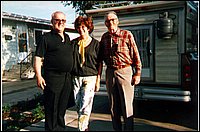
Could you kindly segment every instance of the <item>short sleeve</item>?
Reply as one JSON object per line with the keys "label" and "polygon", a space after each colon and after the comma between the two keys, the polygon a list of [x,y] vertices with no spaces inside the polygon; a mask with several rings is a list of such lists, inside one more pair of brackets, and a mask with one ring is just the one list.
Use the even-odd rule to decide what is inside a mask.
{"label": "short sleeve", "polygon": [[38,42],[36,47],[35,56],[44,57],[46,51],[47,45],[46,46],[45,36],[43,35],[38,38]]}

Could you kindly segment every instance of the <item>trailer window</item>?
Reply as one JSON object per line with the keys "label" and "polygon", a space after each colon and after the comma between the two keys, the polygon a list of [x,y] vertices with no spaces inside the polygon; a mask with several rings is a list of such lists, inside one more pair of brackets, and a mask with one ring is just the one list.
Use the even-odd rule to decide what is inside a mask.
{"label": "trailer window", "polygon": [[197,44],[198,38],[197,34],[198,36],[197,30],[198,30],[196,26],[191,22],[187,22],[186,27],[186,52],[197,52],[197,47],[198,49]]}
{"label": "trailer window", "polygon": [[154,34],[153,25],[151,24],[148,25],[144,25],[132,26],[128,26],[120,27],[120,28],[131,31],[133,35],[137,45],[139,52],[142,64],[142,72],[141,76],[143,81],[153,81],[153,73],[154,67],[153,68],[154,61],[154,57],[153,59],[154,54],[153,32]]}
{"label": "trailer window", "polygon": [[131,30],[131,31],[133,34],[139,50],[140,55],[142,59],[141,59],[143,67],[144,68],[150,67],[150,58],[149,58],[151,53],[149,52],[151,52],[150,49],[150,42],[149,29],[139,29],[137,30]]}

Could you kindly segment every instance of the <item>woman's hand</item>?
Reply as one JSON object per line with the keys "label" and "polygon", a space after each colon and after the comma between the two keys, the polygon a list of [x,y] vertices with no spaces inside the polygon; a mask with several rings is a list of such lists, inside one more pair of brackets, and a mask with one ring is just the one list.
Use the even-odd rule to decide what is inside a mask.
{"label": "woman's hand", "polygon": [[97,76],[96,83],[95,82],[95,87],[94,91],[97,92],[99,91],[100,87],[100,76]]}

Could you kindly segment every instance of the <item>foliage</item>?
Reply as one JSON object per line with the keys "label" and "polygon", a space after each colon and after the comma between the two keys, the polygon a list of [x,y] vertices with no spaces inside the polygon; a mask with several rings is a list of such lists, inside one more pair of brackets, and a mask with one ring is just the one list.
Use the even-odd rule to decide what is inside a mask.
{"label": "foliage", "polygon": [[35,109],[34,108],[32,112],[34,119],[40,119],[40,120],[45,118],[44,110],[44,106],[43,108],[40,103],[38,103]]}
{"label": "foliage", "polygon": [[[84,11],[96,8],[93,6],[96,6],[102,8],[109,7],[122,6],[134,4],[139,4],[151,2],[153,1],[61,1],[61,2],[65,7],[68,6],[72,5],[72,8],[75,8],[76,13],[79,13],[79,15],[86,15],[86,12]],[[109,2],[109,5],[105,6],[106,5],[104,4],[108,4]],[[104,5],[104,6],[100,6],[103,5]]]}
{"label": "foliage", "polygon": [[6,104],[6,105],[2,107],[2,112],[5,113],[10,111],[11,107],[9,104]]}
{"label": "foliage", "polygon": [[2,124],[3,131],[18,131],[23,128],[39,121],[42,119],[44,119],[44,109],[43,104],[44,106],[43,98],[42,94],[36,94],[38,95],[34,95],[34,98],[30,100],[27,99],[26,101],[20,101],[15,105],[10,106],[9,104],[6,105],[2,107],[2,116],[3,126]]}

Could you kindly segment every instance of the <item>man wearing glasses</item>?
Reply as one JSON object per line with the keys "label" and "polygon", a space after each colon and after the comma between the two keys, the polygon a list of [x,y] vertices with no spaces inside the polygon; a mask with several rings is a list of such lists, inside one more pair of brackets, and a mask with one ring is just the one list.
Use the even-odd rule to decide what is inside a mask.
{"label": "man wearing glasses", "polygon": [[[107,66],[106,71],[106,84],[110,105],[112,121],[114,130],[119,131],[133,131],[133,109],[134,89],[134,85],[138,85],[140,81],[141,71],[141,67],[142,67],[140,58],[136,43],[132,34],[130,31],[120,29],[118,26],[119,22],[117,15],[113,10],[105,15],[105,24],[108,30],[108,31],[103,34],[101,38],[100,45],[100,55],[101,53],[100,61],[104,61]],[[123,116],[124,126],[123,130],[122,127],[121,115]],[[135,69],[135,72],[132,70]]]}
{"label": "man wearing glasses", "polygon": [[[70,94],[72,90],[71,72],[73,65],[73,48],[70,41],[69,35],[65,34],[64,30],[66,26],[66,17],[64,13],[59,11],[57,11],[52,14],[51,24],[52,22],[52,30],[49,32],[42,35],[36,47],[34,68],[35,68],[37,82],[37,86],[43,90],[44,96],[45,119],[45,131],[65,131],[65,122],[64,118],[66,107],[70,100],[69,101]],[[44,73],[41,72],[43,66]]]}

